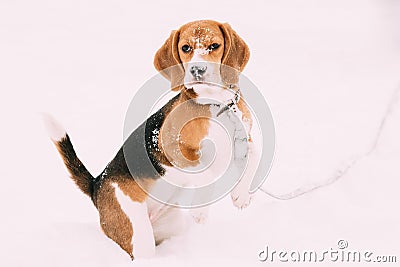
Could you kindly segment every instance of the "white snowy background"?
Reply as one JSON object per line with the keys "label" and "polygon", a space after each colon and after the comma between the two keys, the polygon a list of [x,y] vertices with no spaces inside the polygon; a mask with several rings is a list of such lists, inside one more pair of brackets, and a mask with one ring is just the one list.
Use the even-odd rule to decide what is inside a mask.
{"label": "white snowy background", "polygon": [[[370,250],[376,255],[395,255],[400,262],[400,189],[400,2],[395,0],[355,1],[334,0],[330,1],[137,1],[117,0],[21,1],[1,0],[0,5],[0,107],[1,111],[0,266],[143,266],[266,266],[272,263],[257,261],[258,253],[267,245],[274,250],[325,250],[336,247],[339,239],[346,239],[351,250]],[[290,200],[278,200],[258,191],[251,206],[243,211],[235,210],[228,197],[213,205],[207,225],[194,225],[183,235],[167,241],[157,248],[156,259],[131,261],[126,254],[100,231],[97,213],[90,200],[80,192],[68,177],[60,158],[45,132],[38,112],[50,112],[67,128],[79,156],[93,175],[98,175],[122,144],[123,122],[127,108],[136,90],[156,72],[152,64],[154,55],[172,30],[187,22],[198,19],[211,19],[230,23],[249,45],[251,52],[250,62],[244,72],[263,92],[273,112],[277,131],[277,148],[275,162],[263,189],[271,194],[286,197],[297,190],[306,190],[336,178],[339,171],[348,170],[335,183]],[[331,264],[327,261],[316,265],[353,265],[348,263]],[[294,262],[294,266],[308,265]],[[356,158],[356,163],[346,168]]]}

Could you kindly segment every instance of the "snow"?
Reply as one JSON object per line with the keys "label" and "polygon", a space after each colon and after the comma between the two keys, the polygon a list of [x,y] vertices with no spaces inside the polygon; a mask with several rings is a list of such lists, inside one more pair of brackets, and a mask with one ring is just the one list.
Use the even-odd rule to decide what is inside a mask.
{"label": "snow", "polygon": [[[0,2],[0,72],[2,136],[0,140],[3,183],[0,189],[1,228],[1,266],[133,266],[222,266],[264,266],[273,264],[258,262],[258,253],[267,245],[273,249],[321,251],[336,247],[339,239],[347,240],[351,249],[368,250],[381,255],[396,255],[399,262],[400,228],[399,202],[400,112],[399,95],[394,93],[400,86],[400,4],[391,0],[349,1],[264,1],[242,4],[231,0],[228,4],[214,1],[198,5],[187,13],[187,3],[175,1],[134,3],[124,0],[113,2],[87,0],[57,1],[21,1]],[[212,206],[206,225],[193,225],[186,233],[171,239],[157,247],[155,258],[131,262],[128,256],[101,232],[96,210],[90,200],[78,190],[70,179],[54,146],[46,134],[38,112],[50,113],[65,126],[80,158],[93,175],[99,174],[121,146],[124,116],[131,99],[138,88],[156,72],[152,64],[154,55],[172,30],[189,21],[208,18],[228,23],[250,46],[251,58],[244,72],[261,90],[273,110],[277,132],[277,153],[271,173],[263,187],[268,193],[283,195],[327,181],[354,159],[358,159],[337,182],[291,200],[279,201],[259,191],[248,209],[241,211],[234,208],[229,196]],[[379,138],[372,153],[368,153],[378,134]],[[295,266],[309,266],[305,262]],[[317,265],[333,265],[326,262]]]}

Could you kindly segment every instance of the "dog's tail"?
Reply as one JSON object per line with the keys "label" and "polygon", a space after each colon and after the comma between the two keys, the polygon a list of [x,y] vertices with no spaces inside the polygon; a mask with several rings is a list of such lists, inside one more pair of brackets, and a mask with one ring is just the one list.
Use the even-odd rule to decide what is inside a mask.
{"label": "dog's tail", "polygon": [[82,192],[92,198],[94,178],[79,159],[76,154],[72,144],[68,135],[65,130],[51,115],[47,114],[42,114],[44,120],[45,126],[52,140],[56,146],[69,172],[72,179]]}

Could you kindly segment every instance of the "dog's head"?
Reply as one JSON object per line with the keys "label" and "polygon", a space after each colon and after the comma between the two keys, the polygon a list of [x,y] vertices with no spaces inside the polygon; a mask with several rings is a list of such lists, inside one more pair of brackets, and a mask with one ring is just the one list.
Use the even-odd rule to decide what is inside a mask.
{"label": "dog's head", "polygon": [[231,98],[231,94],[226,94],[226,86],[238,83],[238,76],[248,62],[250,53],[247,45],[229,25],[207,20],[202,20],[188,23],[182,26],[179,30],[173,31],[162,47],[158,51],[155,56],[154,63],[157,70],[161,72],[171,83],[173,90],[189,89],[192,93],[192,97],[210,97],[217,98],[223,102],[226,98]]}

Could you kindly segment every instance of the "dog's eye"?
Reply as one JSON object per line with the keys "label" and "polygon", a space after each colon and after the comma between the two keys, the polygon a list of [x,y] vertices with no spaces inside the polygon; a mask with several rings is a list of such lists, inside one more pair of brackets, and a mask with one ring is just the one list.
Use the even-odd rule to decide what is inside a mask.
{"label": "dog's eye", "polygon": [[213,50],[217,49],[220,45],[221,44],[215,43],[211,44],[209,47],[208,45],[208,50],[212,51]]}
{"label": "dog's eye", "polygon": [[188,45],[183,45],[182,47],[182,51],[186,53],[190,52],[192,49],[193,48]]}

